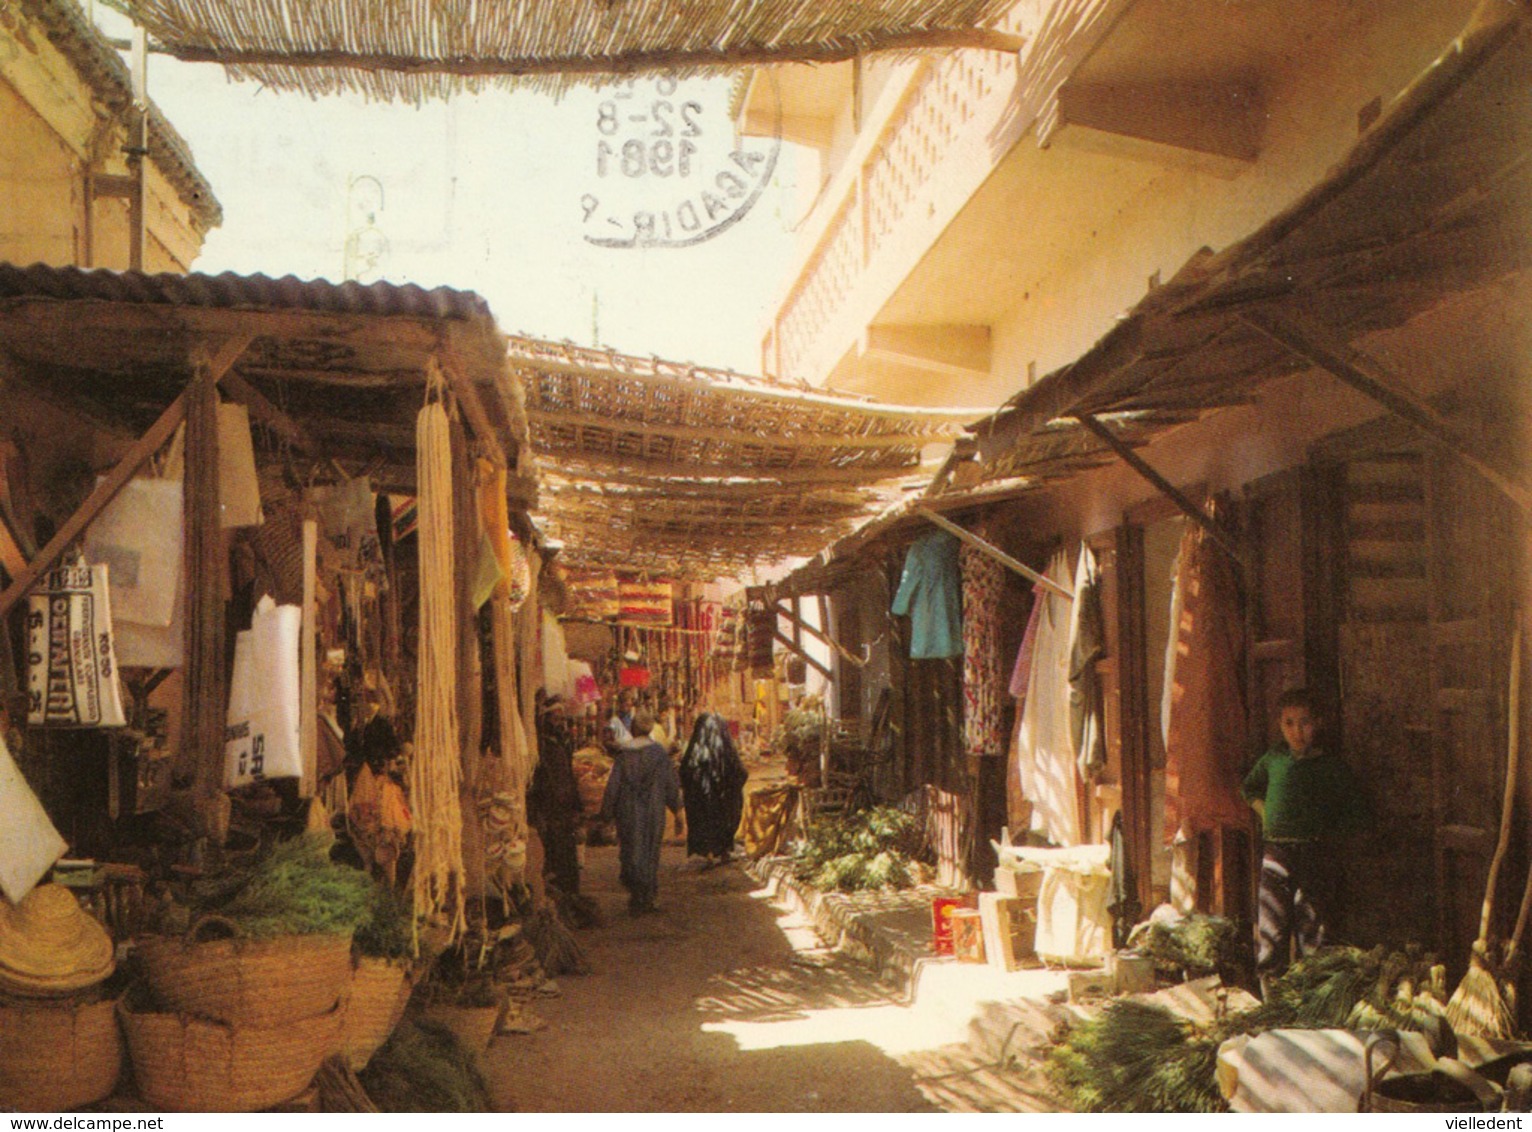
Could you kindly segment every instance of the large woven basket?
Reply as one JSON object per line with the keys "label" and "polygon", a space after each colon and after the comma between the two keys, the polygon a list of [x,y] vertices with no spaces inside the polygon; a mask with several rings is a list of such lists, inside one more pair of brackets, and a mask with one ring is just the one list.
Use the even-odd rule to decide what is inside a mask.
{"label": "large woven basket", "polygon": [[0,999],[0,1110],[63,1111],[110,1096],[119,1079],[123,1052],[113,999],[84,1002]]}
{"label": "large woven basket", "polygon": [[301,1093],[311,1082],[326,1057],[336,1048],[342,1020],[341,1006],[334,1003],[328,1013],[271,1027],[227,1025],[184,1015],[140,1012],[124,1002],[119,1009],[139,1092],[146,1102],[165,1111],[246,1112],[266,1109]]}
{"label": "large woven basket", "polygon": [[184,939],[152,936],[138,941],[136,950],[155,998],[170,1009],[206,1019],[239,1025],[268,1027],[324,1014],[341,998],[352,978],[351,935],[290,935],[258,940],[235,938],[206,940],[201,937],[219,925],[230,931],[229,922],[211,917],[198,922]]}
{"label": "large woven basket", "polygon": [[355,966],[346,1003],[340,1039],[340,1051],[352,1071],[360,1071],[392,1033],[402,1017],[413,988],[408,969],[402,962],[371,958],[360,958]]}

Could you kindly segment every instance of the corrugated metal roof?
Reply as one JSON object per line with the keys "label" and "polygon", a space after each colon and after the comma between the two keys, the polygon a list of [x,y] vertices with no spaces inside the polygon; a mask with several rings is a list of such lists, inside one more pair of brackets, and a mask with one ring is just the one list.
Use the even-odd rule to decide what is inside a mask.
{"label": "corrugated metal roof", "polygon": [[494,319],[486,301],[476,293],[443,287],[427,289],[411,284],[332,282],[325,280],[302,280],[290,275],[275,279],[266,275],[145,273],[34,264],[26,267],[0,263],[0,300],[37,298],[67,301],[87,300],[215,309],[278,309],[379,316],[407,316],[446,319]]}

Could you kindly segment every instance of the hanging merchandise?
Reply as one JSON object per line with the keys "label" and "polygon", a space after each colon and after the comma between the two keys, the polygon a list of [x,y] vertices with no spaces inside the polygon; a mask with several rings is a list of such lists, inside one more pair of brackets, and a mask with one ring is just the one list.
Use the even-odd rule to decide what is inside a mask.
{"label": "hanging merchandise", "polygon": [[1162,683],[1160,707],[1161,743],[1166,750],[1169,746],[1173,696],[1179,657],[1178,627],[1180,623],[1184,602],[1182,558],[1179,549],[1171,570],[1172,580],[1170,608]]}
{"label": "hanging merchandise", "polygon": [[1003,568],[997,560],[965,543],[960,554],[962,580],[962,626],[964,643],[963,694],[963,724],[966,753],[973,757],[1000,756],[1004,750],[1003,718],[999,632],[1000,595],[1004,584]]}
{"label": "hanging merchandise", "polygon": [[110,589],[114,626],[126,622],[161,628],[169,626],[177,611],[178,581],[182,564],[182,481],[169,479],[137,478],[128,481],[108,507],[88,526],[84,539],[85,560],[106,565],[110,571]]}
{"label": "hanging merchandise", "polygon": [[419,513],[416,496],[400,495],[390,495],[388,498],[392,531],[392,540],[396,543],[415,533],[418,528]]}
{"label": "hanging merchandise", "polygon": [[278,606],[268,594],[257,604],[250,629],[237,633],[226,730],[224,786],[231,789],[267,779],[302,777],[302,761],[299,735],[300,701],[299,648],[301,632],[301,608],[291,605]]}
{"label": "hanging merchandise", "polygon": [[568,617],[597,620],[618,619],[621,608],[618,579],[615,573],[608,571],[569,571],[566,581],[569,598]]}
{"label": "hanging merchandise", "polygon": [[12,757],[0,731],[0,813],[5,817],[0,823],[0,893],[13,904],[20,902],[46,874],[67,848],[67,844],[54,826]]}
{"label": "hanging merchandise", "polygon": [[1106,650],[1100,595],[1100,576],[1094,553],[1082,544],[1075,578],[1073,605],[1069,631],[1069,708],[1071,741],[1081,777],[1088,781],[1100,772],[1106,761],[1101,683],[1096,666]]}
{"label": "hanging merchandise", "polygon": [[[378,542],[376,501],[367,477],[358,477],[334,485],[314,488],[309,493],[311,501],[316,505],[322,531],[339,564],[345,568],[356,569],[376,556]],[[398,524],[396,516],[396,538]]]}
{"label": "hanging merchandise", "polygon": [[541,631],[542,685],[547,695],[572,699],[575,691],[574,674],[571,668],[563,627],[553,613],[544,608],[542,612]]}
{"label": "hanging merchandise", "polygon": [[223,402],[218,405],[218,433],[220,526],[225,529],[255,526],[264,522],[247,406],[234,402]]}
{"label": "hanging merchandise", "polygon": [[897,615],[908,615],[911,620],[910,657],[916,659],[956,657],[962,654],[961,580],[959,564],[959,541],[947,531],[936,529],[925,534],[909,547],[900,584],[890,610]]}
{"label": "hanging merchandise", "polygon": [[[1033,828],[1044,833],[1055,846],[1077,846],[1081,839],[1077,773],[1070,727],[1069,704],[1069,628],[1073,603],[1050,591],[1041,591],[1036,598],[1041,603],[1027,693],[1017,736],[1016,770],[1022,795],[1033,805]],[[1067,553],[1061,550],[1051,559],[1045,575],[1063,588],[1069,577]]]}
{"label": "hanging merchandise", "polygon": [[1041,599],[1047,593],[1042,586],[1034,586],[1032,593],[1032,603],[1020,646],[1016,656],[1009,684],[1009,693],[1014,699],[1025,699],[1035,650],[1037,626],[1044,605]]}
{"label": "hanging merchandise", "polygon": [[70,727],[118,727],[126,725],[112,635],[108,567],[79,564],[48,571],[29,595],[28,629],[28,724],[35,726]]}
{"label": "hanging merchandise", "polygon": [[523,541],[512,532],[507,530],[510,561],[510,566],[507,578],[507,598],[513,611],[521,606],[532,592],[532,577],[530,566],[529,553]]}
{"label": "hanging merchandise", "polygon": [[419,597],[418,690],[414,752],[408,768],[408,791],[414,822],[415,861],[411,878],[416,921],[437,919],[445,925],[449,943],[465,928],[460,756],[457,673],[458,638],[450,423],[441,399],[445,384],[438,368],[431,365],[427,402],[417,416],[416,440],[419,519]]}
{"label": "hanging merchandise", "polygon": [[1182,539],[1177,584],[1181,592],[1181,612],[1172,630],[1178,652],[1171,689],[1166,771],[1166,838],[1224,826],[1247,828],[1252,814],[1240,791],[1247,748],[1246,714],[1240,679],[1244,664],[1243,643],[1244,623],[1236,576],[1229,556],[1198,525],[1188,523]]}
{"label": "hanging merchandise", "polygon": [[590,663],[580,660],[570,659],[570,667],[574,677],[574,702],[576,706],[583,707],[598,703],[601,698],[601,692]]}
{"label": "hanging merchandise", "polygon": [[666,626],[673,623],[673,588],[670,583],[661,581],[635,581],[619,581],[619,619],[628,622]]}
{"label": "hanging merchandise", "polygon": [[769,675],[773,669],[774,636],[777,625],[777,611],[767,599],[765,589],[751,588],[747,590],[746,643],[745,651],[748,668],[757,676]]}

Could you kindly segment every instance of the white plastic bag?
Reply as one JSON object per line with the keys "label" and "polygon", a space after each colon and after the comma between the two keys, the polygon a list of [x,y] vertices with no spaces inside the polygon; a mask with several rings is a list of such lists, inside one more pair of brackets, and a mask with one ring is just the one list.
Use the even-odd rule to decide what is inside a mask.
{"label": "white plastic bag", "polygon": [[47,572],[28,598],[28,724],[35,726],[72,727],[118,727],[126,725],[112,640],[108,569],[105,565],[74,565]]}
{"label": "white plastic bag", "polygon": [[233,788],[266,779],[302,776],[299,731],[300,709],[299,649],[301,630],[301,609],[294,605],[277,606],[268,594],[257,605],[250,629],[237,634],[226,733],[225,788]]}
{"label": "white plastic bag", "polygon": [[6,816],[0,823],[0,891],[11,903],[18,903],[30,892],[67,848],[67,844],[55,828],[11,756],[2,735],[0,735],[0,813]]}
{"label": "white plastic bag", "polygon": [[1044,873],[1038,898],[1035,946],[1038,956],[1067,962],[1106,957],[1112,946],[1112,917],[1107,910],[1110,888],[1109,847],[1104,845],[1085,845],[1059,849],[1013,848],[1014,860],[1033,866],[1042,866]]}
{"label": "white plastic bag", "polygon": [[175,617],[182,560],[182,535],[183,491],[180,479],[134,478],[127,483],[107,508],[87,528],[84,541],[86,561],[108,565],[114,623],[129,622],[152,627],[167,628]]}

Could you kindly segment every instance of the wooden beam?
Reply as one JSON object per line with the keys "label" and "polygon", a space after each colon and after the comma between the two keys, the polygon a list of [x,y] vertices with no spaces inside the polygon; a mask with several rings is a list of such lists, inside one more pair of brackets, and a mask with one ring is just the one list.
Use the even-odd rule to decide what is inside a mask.
{"label": "wooden beam", "polygon": [[1027,566],[972,532],[927,507],[922,506],[916,509],[917,514],[979,550],[1008,568],[1056,595],[1070,601],[1074,600],[1073,592],[1061,586],[1045,575]]}
{"label": "wooden beam", "polygon": [[1288,313],[1269,310],[1251,310],[1240,316],[1247,325],[1372,399],[1432,441],[1443,446],[1513,501],[1523,514],[1532,516],[1532,488],[1515,472],[1495,465],[1461,430],[1382,363],[1355,348],[1321,324]]}
{"label": "wooden beam", "polygon": [[173,401],[144,435],[136,442],[91,493],[77,511],[61,526],[50,541],[0,595],[0,618],[4,617],[27,592],[42,574],[49,570],[90,524],[112,501],[127,483],[170,438],[186,415],[187,396],[184,392]]}
{"label": "wooden beam", "polygon": [[543,470],[572,480],[587,479],[604,482],[663,487],[676,480],[696,482],[738,480],[760,485],[819,484],[873,484],[902,479],[917,479],[923,475],[922,465],[915,463],[878,467],[804,466],[777,468],[691,462],[674,462],[574,449],[552,448],[543,444],[537,451]]}
{"label": "wooden beam", "polygon": [[205,359],[196,364],[196,373],[186,393],[186,414],[183,525],[183,585],[185,683],[182,701],[181,744],[191,752],[196,768],[195,795],[202,800],[197,809],[206,820],[213,811],[209,799],[222,792],[228,685],[225,602],[228,561],[221,524],[217,383],[210,364]]}
{"label": "wooden beam", "polygon": [[783,599],[777,598],[775,606],[778,614],[788,619],[797,629],[807,633],[833,649],[842,659],[858,668],[864,668],[867,662],[851,653],[842,645],[820,629],[804,621],[795,613],[782,605]]}
{"label": "wooden beam", "polygon": [[165,43],[165,52],[182,61],[219,63],[226,66],[337,69],[392,73],[475,77],[506,76],[616,75],[698,67],[741,67],[782,63],[826,63],[843,61],[874,52],[969,48],[1014,53],[1027,43],[1024,37],[993,29],[959,28],[869,34],[855,38],[839,37],[823,42],[742,47],[636,51],[601,55],[556,55],[548,57],[431,57],[398,53],[327,50],[280,51]]}
{"label": "wooden beam", "polygon": [[1128,466],[1174,503],[1179,510],[1199,526],[1243,569],[1245,565],[1245,557],[1235,537],[1212,518],[1138,455],[1130,446],[1113,433],[1109,427],[1091,414],[1075,414],[1074,418],[1101,440]]}
{"label": "wooden beam", "polygon": [[477,440],[484,447],[486,456],[499,467],[506,468],[510,466],[498,432],[493,425],[475,384],[466,372],[452,348],[444,348],[432,363],[438,365],[457,397]]}
{"label": "wooden beam", "polygon": [[774,627],[773,632],[774,639],[794,654],[798,656],[828,679],[833,680],[833,674],[831,670]]}
{"label": "wooden beam", "polygon": [[258,390],[237,373],[227,373],[221,382],[222,386],[232,399],[244,405],[253,419],[269,427],[291,446],[309,454],[318,452],[316,444],[292,418],[273,404]]}

